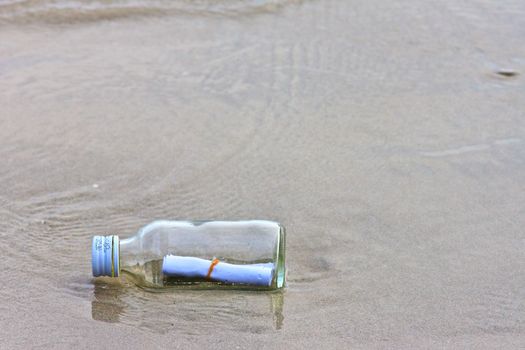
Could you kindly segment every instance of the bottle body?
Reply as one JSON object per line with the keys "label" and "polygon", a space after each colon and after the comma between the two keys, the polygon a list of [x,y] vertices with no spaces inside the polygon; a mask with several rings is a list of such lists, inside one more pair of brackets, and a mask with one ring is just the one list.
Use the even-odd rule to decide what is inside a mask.
{"label": "bottle body", "polygon": [[185,288],[279,289],[283,287],[285,282],[285,228],[276,222],[260,220],[240,221],[173,221],[163,220],[153,222],[140,229],[135,236],[120,240],[118,255],[118,267],[114,267],[118,275],[122,274],[139,285],[150,288],[174,287]]}

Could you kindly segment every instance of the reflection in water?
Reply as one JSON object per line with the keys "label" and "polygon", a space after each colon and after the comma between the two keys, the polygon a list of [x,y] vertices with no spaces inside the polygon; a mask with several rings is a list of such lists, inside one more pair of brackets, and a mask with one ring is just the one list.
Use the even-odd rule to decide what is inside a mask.
{"label": "reflection in water", "polygon": [[94,298],[92,302],[92,318],[95,320],[113,323],[119,322],[119,317],[124,311],[125,305],[121,297],[124,291],[124,287],[122,285],[118,284],[95,281],[94,286]]}
{"label": "reflection in water", "polygon": [[274,327],[278,330],[282,328],[284,320],[283,312],[284,300],[284,292],[281,290],[270,294],[271,304],[270,302],[274,323]]}
{"label": "reflection in water", "polygon": [[92,303],[92,319],[100,321],[114,323],[119,322],[137,327],[148,329],[155,332],[166,333],[173,329],[189,334],[207,333],[212,328],[232,329],[243,332],[258,333],[271,330],[278,330],[282,328],[284,319],[283,313],[284,299],[284,291],[265,292],[228,291],[214,290],[194,290],[190,291],[172,290],[160,292],[154,292],[146,291],[125,283],[97,279],[94,283],[94,297]]}

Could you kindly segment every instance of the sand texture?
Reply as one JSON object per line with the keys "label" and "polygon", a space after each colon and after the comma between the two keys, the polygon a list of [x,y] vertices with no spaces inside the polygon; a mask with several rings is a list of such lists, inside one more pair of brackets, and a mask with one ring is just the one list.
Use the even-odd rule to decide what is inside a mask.
{"label": "sand texture", "polygon": [[[314,0],[222,0],[16,1],[0,1],[0,349],[165,349],[393,349],[430,348],[517,349],[525,345],[525,1]],[[235,291],[151,293],[124,282],[94,281],[91,277],[90,247],[92,235],[117,234],[126,238],[153,219],[271,219],[287,226],[288,286],[283,293],[255,293]]]}

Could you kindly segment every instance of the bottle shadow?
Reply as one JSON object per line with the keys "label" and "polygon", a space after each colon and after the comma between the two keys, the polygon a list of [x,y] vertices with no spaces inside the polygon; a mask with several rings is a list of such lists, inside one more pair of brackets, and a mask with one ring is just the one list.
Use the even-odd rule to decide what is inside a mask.
{"label": "bottle shadow", "polygon": [[280,330],[284,323],[284,291],[264,292],[232,291],[226,290],[171,290],[160,292],[147,291],[121,281],[98,279],[94,281],[94,295],[92,299],[92,316],[94,320],[111,323],[122,323],[148,329],[155,332],[164,333],[168,332],[172,329],[189,334],[206,333],[206,329],[217,329],[218,325],[240,331],[260,333],[266,330]]}

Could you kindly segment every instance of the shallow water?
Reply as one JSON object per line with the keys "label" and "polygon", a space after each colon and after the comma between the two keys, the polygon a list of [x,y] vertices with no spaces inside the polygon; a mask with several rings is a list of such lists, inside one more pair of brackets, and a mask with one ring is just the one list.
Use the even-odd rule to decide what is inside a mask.
{"label": "shallow water", "polygon": [[[0,296],[0,338],[5,348],[91,348],[98,346],[121,348],[315,348],[517,348],[525,344],[525,118],[525,5],[520,1],[439,1],[287,1],[283,0],[213,1],[7,1],[0,1],[0,245],[2,256]],[[288,286],[284,293],[208,292],[150,293],[125,283],[91,280],[89,243],[92,235],[115,233],[125,237],[156,218],[221,219],[267,218],[287,225]]]}

